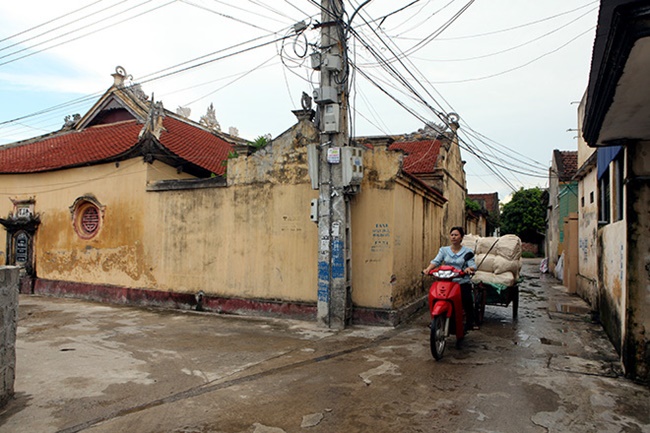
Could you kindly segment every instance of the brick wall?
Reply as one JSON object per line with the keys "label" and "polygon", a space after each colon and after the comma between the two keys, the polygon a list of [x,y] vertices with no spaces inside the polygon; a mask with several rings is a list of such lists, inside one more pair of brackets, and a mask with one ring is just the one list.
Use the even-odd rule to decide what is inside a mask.
{"label": "brick wall", "polygon": [[0,407],[4,405],[13,395],[14,390],[15,368],[15,349],[17,318],[18,302],[19,267],[3,267],[0,267],[0,324],[2,327],[0,330]]}
{"label": "brick wall", "polygon": [[522,245],[522,252],[529,252],[534,254],[537,256],[539,253],[539,246],[536,244],[523,242]]}

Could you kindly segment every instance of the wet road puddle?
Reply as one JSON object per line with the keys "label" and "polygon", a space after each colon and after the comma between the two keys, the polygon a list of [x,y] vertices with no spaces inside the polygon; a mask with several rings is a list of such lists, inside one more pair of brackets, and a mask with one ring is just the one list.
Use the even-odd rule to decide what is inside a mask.
{"label": "wet road puddle", "polygon": [[580,357],[570,356],[554,356],[551,360],[549,367],[555,370],[583,374],[611,377],[616,377],[617,375],[609,362],[601,360],[588,360]]}
{"label": "wet road puddle", "polygon": [[589,314],[590,310],[588,306],[570,304],[556,303],[555,306],[555,312],[574,314]]}
{"label": "wet road puddle", "polygon": [[566,346],[566,343],[549,339],[544,337],[541,337],[540,340],[541,343],[545,345],[560,346]]}

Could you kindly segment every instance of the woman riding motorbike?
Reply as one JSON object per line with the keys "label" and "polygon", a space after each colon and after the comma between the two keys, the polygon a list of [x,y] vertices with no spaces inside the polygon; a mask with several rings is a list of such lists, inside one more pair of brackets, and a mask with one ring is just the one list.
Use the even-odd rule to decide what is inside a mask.
{"label": "woman riding motorbike", "polygon": [[463,227],[452,227],[449,235],[451,245],[447,246],[441,247],[437,255],[423,271],[423,273],[428,275],[429,271],[443,264],[455,267],[464,271],[465,275],[453,280],[460,283],[463,308],[466,318],[466,323],[465,328],[477,330],[480,328],[475,323],[475,319],[473,303],[472,287],[470,281],[470,276],[475,272],[477,267],[473,257],[467,261],[464,256],[472,250],[462,245],[462,241],[465,234]]}

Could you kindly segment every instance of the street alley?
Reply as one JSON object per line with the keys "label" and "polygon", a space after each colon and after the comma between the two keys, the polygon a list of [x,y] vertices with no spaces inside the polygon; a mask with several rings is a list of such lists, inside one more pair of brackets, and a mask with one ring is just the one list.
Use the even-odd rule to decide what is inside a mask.
{"label": "street alley", "polygon": [[15,397],[0,413],[0,432],[14,433],[85,432],[191,433],[390,432],[650,432],[650,389],[623,378],[616,352],[582,300],[567,294],[555,279],[539,273],[539,260],[525,260],[518,321],[512,321],[512,308],[488,306],[481,330],[471,332],[460,350],[449,344],[443,359],[437,363],[430,355],[427,313],[398,328],[354,326],[340,332],[321,328],[315,323],[264,318],[249,318],[190,312],[132,308],[65,299],[25,296],[20,297]]}

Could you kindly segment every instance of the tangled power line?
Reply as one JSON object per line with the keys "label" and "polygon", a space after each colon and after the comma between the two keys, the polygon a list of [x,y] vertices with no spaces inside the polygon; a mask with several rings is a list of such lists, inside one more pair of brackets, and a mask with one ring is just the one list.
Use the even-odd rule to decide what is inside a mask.
{"label": "tangled power line", "polygon": [[[563,48],[592,29],[588,29],[528,62],[487,76],[444,81],[433,80],[419,69],[414,60],[435,61],[413,55],[435,42],[486,36],[534,26],[577,13],[582,14],[525,43],[514,43],[508,48],[484,55],[460,60],[477,60],[513,51],[574,24],[593,10],[594,1],[552,16],[503,29],[458,37],[441,38],[472,6],[475,0],[437,2],[420,0],[405,1],[374,17],[367,7],[372,1],[350,0],[350,13],[342,12],[343,19],[338,25],[341,40],[352,54],[341,62],[346,69],[338,75],[338,84],[349,86],[352,96],[350,100],[350,126],[354,129],[357,115],[383,132],[387,130],[361,83],[369,84],[423,124],[441,123],[449,127],[448,113],[456,111],[434,85],[444,83],[457,83],[494,77],[520,69]],[[175,4],[202,11],[218,20],[226,20],[249,28],[258,35],[242,41],[140,76],[135,80],[140,84],[150,83],[196,70],[202,70],[216,63],[275,46],[275,55],[257,60],[258,64],[239,73],[186,87],[176,92],[211,85],[218,81],[229,80],[188,101],[189,105],[208,97],[264,68],[282,64],[289,94],[288,72],[313,88],[318,87],[317,77],[306,63],[312,50],[318,47],[318,20],[322,11],[318,0],[283,0],[282,7],[258,0],[239,1],[217,0],[199,2],[190,0],[116,0],[99,0],[0,39],[0,70],[27,58],[91,36],[115,26],[138,19]],[[548,166],[489,138],[474,129],[461,119],[459,142],[462,150],[472,157],[501,182],[515,192],[522,183],[520,176],[542,179],[548,179]],[[0,119],[0,137],[30,130],[49,131],[62,114],[89,106],[103,91],[93,93],[7,120]],[[429,29],[424,36],[412,36],[426,25]],[[397,41],[414,41],[406,48],[401,48]],[[365,110],[355,103],[357,97],[362,100]],[[433,18],[440,18],[437,26],[430,25]],[[384,27],[399,20],[391,30]],[[279,25],[277,30],[270,28]]]}

